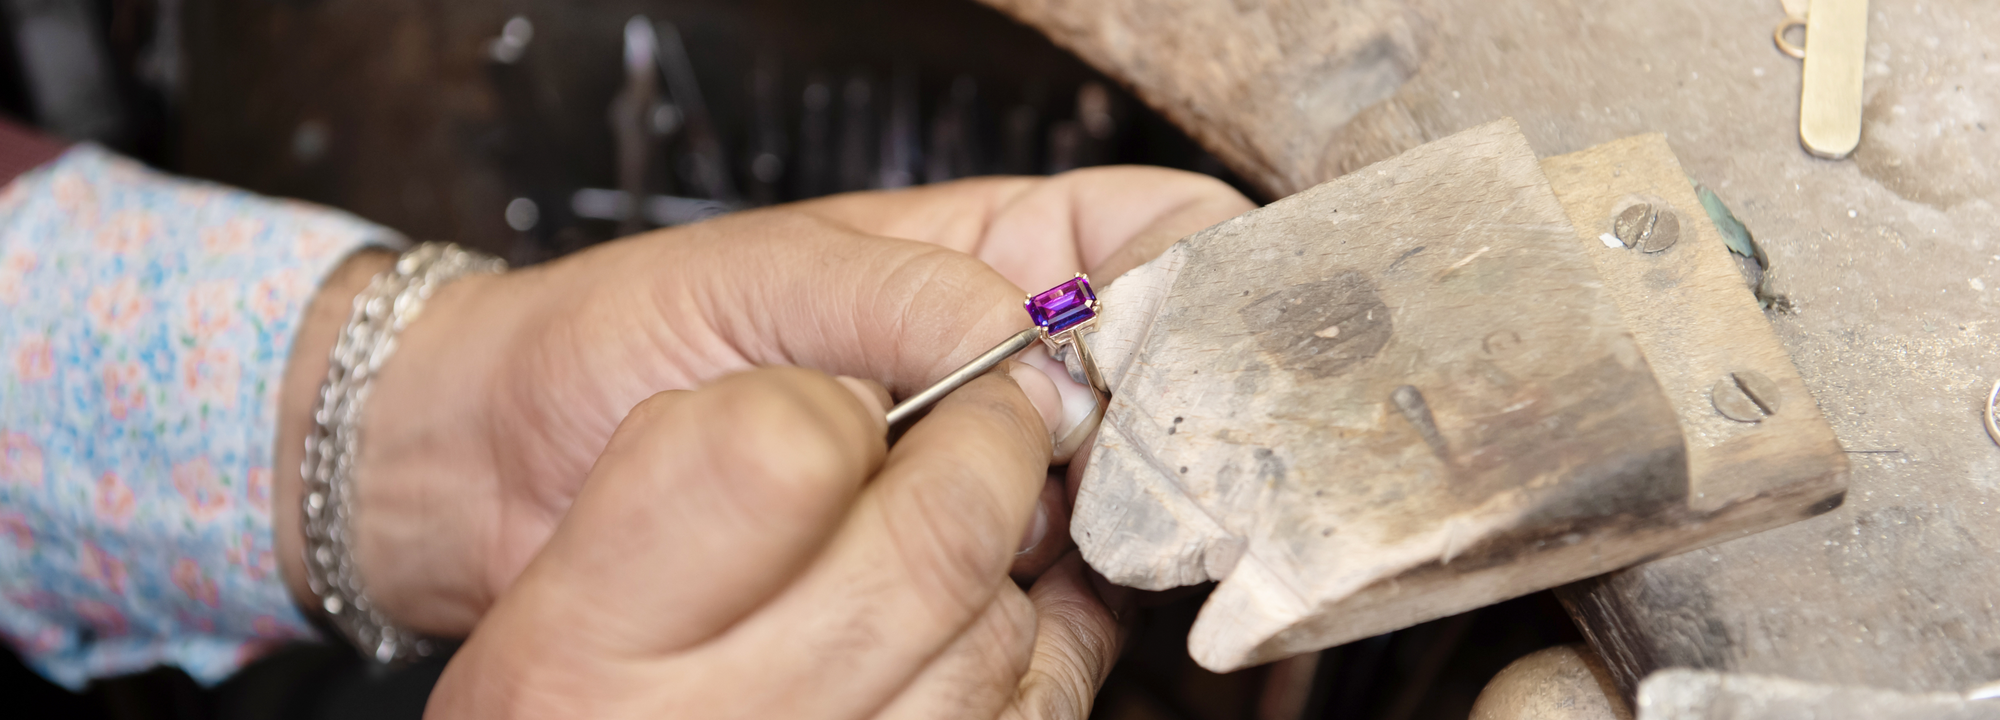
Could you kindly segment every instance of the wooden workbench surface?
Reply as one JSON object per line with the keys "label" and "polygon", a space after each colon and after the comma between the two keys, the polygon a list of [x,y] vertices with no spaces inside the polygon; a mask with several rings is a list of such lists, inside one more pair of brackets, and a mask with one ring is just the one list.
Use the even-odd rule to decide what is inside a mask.
{"label": "wooden workbench surface", "polygon": [[1121,78],[1274,196],[1285,194],[1499,116],[1514,117],[1541,156],[1569,153],[1631,135],[1661,131],[1688,172],[1714,189],[1755,234],[1770,259],[1771,323],[1851,458],[1853,470],[1845,506],[1812,520],[1613,574],[1577,591],[1603,607],[1580,617],[1601,648],[1616,642],[1638,669],[1684,665],[1916,691],[1959,690],[2000,677],[2000,451],[1979,425],[1986,391],[2000,371],[1994,294],[2000,282],[2000,62],[2000,4],[1985,2],[1874,3],[1870,18],[1863,144],[1847,162],[1813,159],[1797,143],[1799,65],[1773,48],[1770,29],[1783,17],[1778,0],[1720,3],[1601,0],[1353,0],[1315,4],[1253,0],[989,0]]}

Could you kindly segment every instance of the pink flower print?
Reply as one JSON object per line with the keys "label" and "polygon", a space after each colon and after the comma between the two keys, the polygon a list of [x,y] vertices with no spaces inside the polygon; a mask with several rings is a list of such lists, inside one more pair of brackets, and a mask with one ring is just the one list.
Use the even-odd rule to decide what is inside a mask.
{"label": "pink flower print", "polygon": [[253,634],[260,638],[286,638],[292,635],[275,616],[264,614],[254,618],[251,626]]}
{"label": "pink flower print", "polygon": [[54,362],[51,344],[46,336],[33,335],[25,338],[17,350],[14,364],[17,378],[24,383],[37,382],[51,378],[54,372]]}
{"label": "pink flower print", "polygon": [[100,584],[115,594],[123,594],[127,577],[126,567],[122,561],[107,552],[94,542],[84,542],[78,558],[80,575],[86,579]]}
{"label": "pink flower print", "polygon": [[262,221],[243,218],[236,218],[223,223],[206,228],[200,232],[203,249],[212,255],[226,255],[239,253],[249,248],[253,240],[264,231],[265,225]]}
{"label": "pink flower print", "polygon": [[172,580],[188,597],[212,608],[219,607],[219,592],[217,584],[208,574],[204,572],[195,560],[183,557],[177,561],[171,573]]}
{"label": "pink flower print", "polygon": [[0,636],[9,641],[16,649],[25,654],[31,655],[44,654],[56,651],[61,645],[65,635],[64,631],[56,626],[50,625],[36,630],[32,636],[21,636],[10,633],[0,632]]}
{"label": "pink flower print", "polygon": [[86,301],[86,309],[101,331],[115,335],[121,335],[131,330],[138,322],[145,310],[144,298],[139,289],[136,279],[125,275],[109,285],[94,288]]}
{"label": "pink flower print", "polygon": [[145,406],[147,388],[143,378],[143,368],[137,363],[110,363],[103,370],[104,393],[110,413],[114,419],[122,421],[135,414]]}
{"label": "pink flower print", "polygon": [[344,250],[348,247],[339,236],[312,230],[302,230],[295,241],[295,252],[302,261],[321,258],[334,252]]}
{"label": "pink flower print", "polygon": [[311,288],[296,270],[287,268],[276,272],[254,284],[250,291],[248,302],[251,311],[268,325],[274,324],[293,316],[298,300],[309,295]]}
{"label": "pink flower print", "polygon": [[136,508],[135,496],[129,485],[120,479],[116,473],[107,471],[96,481],[96,495],[93,503],[93,507],[98,518],[116,527],[124,527],[134,515]]}
{"label": "pink flower print", "polygon": [[0,484],[20,486],[40,487],[43,483],[44,465],[43,451],[29,436],[23,433],[0,431]]}
{"label": "pink flower print", "polygon": [[46,590],[36,589],[24,591],[13,591],[5,594],[6,601],[21,609],[38,612],[56,607],[58,603],[56,595]]}
{"label": "pink flower print", "polygon": [[251,510],[260,514],[268,516],[270,510],[272,473],[269,467],[253,467],[247,472],[245,487],[246,499]]}
{"label": "pink flower print", "polygon": [[33,551],[35,544],[33,529],[25,515],[19,512],[11,511],[0,511],[0,536],[11,540],[17,548],[23,551]]}
{"label": "pink flower print", "polygon": [[186,300],[190,329],[198,340],[211,339],[230,328],[236,321],[237,311],[236,307],[237,291],[232,284],[225,282],[206,282],[198,285],[188,293]]}
{"label": "pink flower print", "polygon": [[66,172],[53,183],[53,193],[58,208],[65,214],[76,220],[87,222],[98,215],[98,194],[92,185],[74,172]]}
{"label": "pink flower print", "polygon": [[177,611],[176,618],[183,628],[191,628],[199,634],[214,634],[216,625],[215,617],[207,615],[197,615],[184,611]]}
{"label": "pink flower print", "polygon": [[101,250],[120,255],[136,253],[153,240],[158,233],[161,223],[153,213],[145,211],[119,211],[107,219],[96,235],[96,245]]}
{"label": "pink flower print", "polygon": [[0,305],[12,306],[19,303],[25,290],[26,276],[38,266],[38,256],[31,252],[23,250],[10,252],[0,257]]}
{"label": "pink flower print", "polygon": [[[216,186],[189,183],[158,189],[170,193],[171,199],[167,205],[187,210],[192,216],[194,211],[205,210],[226,198],[233,192]],[[238,212],[233,209],[229,209],[224,212]]]}
{"label": "pink flower print", "polygon": [[228,506],[227,490],[213,466],[206,457],[175,465],[171,472],[172,483],[186,501],[190,513],[198,521],[207,521],[220,515]]}
{"label": "pink flower print", "polygon": [[128,183],[145,182],[155,179],[153,173],[143,164],[125,157],[112,155],[105,158],[103,163],[104,175],[108,179],[121,183]]}
{"label": "pink flower print", "polygon": [[215,407],[228,408],[235,407],[239,379],[241,371],[235,352],[226,348],[204,347],[198,346],[183,356],[183,379],[186,390],[197,400]]}
{"label": "pink flower print", "polygon": [[225,556],[229,563],[242,568],[254,581],[262,581],[276,570],[274,554],[267,548],[260,547],[256,541],[256,535],[246,532],[240,535],[235,543],[225,551]]}
{"label": "pink flower print", "polygon": [[78,617],[93,628],[99,638],[126,635],[128,625],[124,615],[116,606],[95,600],[79,599],[74,601],[71,606]]}

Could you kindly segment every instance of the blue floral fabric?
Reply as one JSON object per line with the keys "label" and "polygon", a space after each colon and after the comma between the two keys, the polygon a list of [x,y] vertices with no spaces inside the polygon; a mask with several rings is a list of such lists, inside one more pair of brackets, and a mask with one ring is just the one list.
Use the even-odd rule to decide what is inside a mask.
{"label": "blue floral fabric", "polygon": [[338,211],[163,175],[94,146],[82,145],[0,189],[0,633],[40,674],[75,690],[91,679],[176,664],[202,683],[215,683],[273,644],[314,635],[291,601],[274,559],[271,515],[274,473],[295,479],[297,470],[272,468],[280,381],[298,323],[320,280],[352,251],[368,244],[403,244],[393,232]]}

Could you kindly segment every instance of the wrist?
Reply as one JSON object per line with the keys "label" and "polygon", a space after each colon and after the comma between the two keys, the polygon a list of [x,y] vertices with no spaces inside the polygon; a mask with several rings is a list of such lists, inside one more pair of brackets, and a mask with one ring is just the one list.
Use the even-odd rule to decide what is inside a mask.
{"label": "wrist", "polygon": [[280,390],[277,441],[274,452],[273,541],[282,577],[295,603],[309,616],[321,615],[320,602],[308,585],[303,558],[302,485],[301,467],[304,456],[304,442],[313,424],[312,413],[329,369],[329,355],[338,336],[352,312],[352,302],[375,275],[393,266],[396,254],[378,247],[356,251],[330,273],[309,302],[291,347]]}
{"label": "wrist", "polygon": [[502,275],[469,275],[442,285],[426,302],[421,314],[396,337],[396,350],[378,370],[362,410],[358,454],[352,480],[351,551],[369,600],[401,627],[435,637],[464,637],[494,601],[499,587],[493,569],[496,540],[507,517],[495,454],[491,392],[499,363],[510,354],[517,328],[534,307],[525,301],[521,280],[533,272]]}
{"label": "wrist", "polygon": [[[488,293],[489,288],[506,284],[501,277],[476,273],[441,283],[393,341],[393,349],[372,374],[354,433],[356,444],[346,482],[346,550],[364,596],[391,624],[426,636],[463,636],[491,603],[493,584],[487,572],[488,541],[499,521],[493,455],[485,428],[488,378],[497,358],[505,357],[509,322],[530,307],[517,289]],[[393,269],[397,255],[371,251],[348,259],[321,287],[302,322],[282,391],[278,457],[285,479],[276,493],[274,527],[288,589],[309,615],[322,616],[322,600],[307,582],[302,501],[305,481],[299,471],[314,412],[330,368],[329,353],[352,319],[354,299],[379,275]]]}

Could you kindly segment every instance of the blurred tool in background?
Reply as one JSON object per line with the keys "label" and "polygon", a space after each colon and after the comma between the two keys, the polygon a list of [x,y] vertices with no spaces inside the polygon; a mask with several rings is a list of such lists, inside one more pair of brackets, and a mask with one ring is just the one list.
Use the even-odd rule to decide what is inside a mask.
{"label": "blurred tool in background", "polygon": [[1160,117],[1042,36],[974,3],[869,2],[828,4],[790,0],[567,3],[458,2],[447,8],[368,0],[343,3],[234,0],[0,0],[0,111],[68,138],[100,142],[165,169],[346,208],[417,237],[449,237],[526,263],[546,259],[628,232],[695,221],[726,211],[853,190],[903,187],[991,173],[1044,173],[1106,163],[1147,163],[1227,175],[1220,164]]}
{"label": "blurred tool in background", "polygon": [[[0,0],[0,112],[68,138],[97,141],[171,171],[341,207],[420,238],[449,238],[529,264],[634,231],[691,222],[725,212],[846,191],[913,186],[987,174],[1040,174],[1110,163],[1144,163],[1206,172],[1236,182],[1220,163],[1137,99],[1034,31],[974,2],[915,0],[833,3],[785,0],[566,3],[555,0],[466,0],[445,5],[359,0]],[[1187,658],[1184,639],[1203,592],[1191,589],[1148,612],[1100,701],[1097,716],[1128,718],[1403,718],[1462,715],[1487,678],[1515,656],[1576,638],[1552,600],[1540,595],[1267,667],[1224,676],[1204,672]],[[0,692],[15,708],[54,707],[54,716],[138,718],[415,717],[442,661],[376,677],[340,646],[300,646],[277,653],[216,690],[203,690],[174,670],[97,684],[86,696],[71,696],[1,656]]]}

